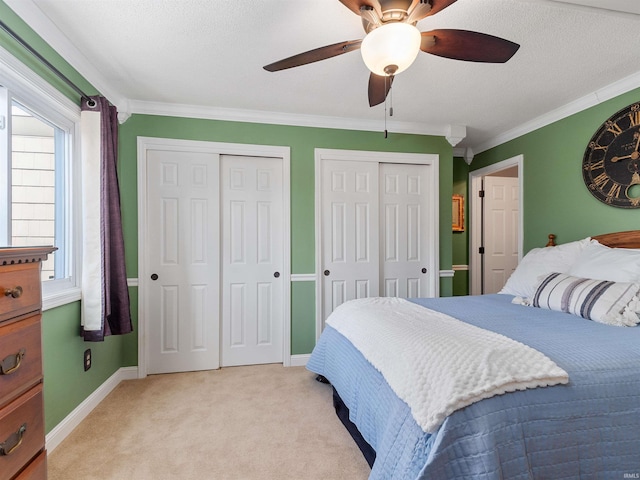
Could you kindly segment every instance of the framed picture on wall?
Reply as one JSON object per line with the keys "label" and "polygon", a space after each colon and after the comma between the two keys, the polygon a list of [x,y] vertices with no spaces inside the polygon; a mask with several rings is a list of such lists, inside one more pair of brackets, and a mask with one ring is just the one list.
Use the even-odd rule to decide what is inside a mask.
{"label": "framed picture on wall", "polygon": [[462,195],[454,194],[452,200],[452,228],[453,232],[460,232],[464,231],[464,198]]}

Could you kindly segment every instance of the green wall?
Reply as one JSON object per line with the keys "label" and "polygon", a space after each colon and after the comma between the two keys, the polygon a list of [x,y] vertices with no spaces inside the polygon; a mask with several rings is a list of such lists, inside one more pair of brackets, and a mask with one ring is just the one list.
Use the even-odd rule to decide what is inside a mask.
{"label": "green wall", "polygon": [[[260,124],[146,115],[134,115],[120,127],[120,179],[128,276],[137,276],[137,227],[137,136],[247,144],[289,146],[291,154],[291,257],[292,274],[315,274],[314,181],[314,154],[316,148],[421,153],[435,153],[440,155],[440,269],[450,269],[452,251],[450,222],[451,216],[452,172],[452,146],[442,137],[401,134],[390,134],[386,140],[382,132],[373,132]],[[291,297],[292,318],[291,333],[291,354],[310,354],[315,342],[315,282],[293,282]],[[452,293],[452,281],[448,277],[440,280],[440,294],[449,297]]]}
{"label": "green wall", "polygon": [[[44,393],[45,403],[45,426],[47,433],[51,430],[123,365],[134,365],[137,352],[137,337],[133,335],[107,337],[104,342],[84,342],[79,334],[80,314],[80,302],[75,302],[45,312],[42,323],[43,333],[43,360],[45,383]],[[137,326],[137,288],[129,288],[132,312],[134,313],[134,331]],[[83,352],[89,347],[92,351],[92,368],[85,373],[83,366]]]}
{"label": "green wall", "polygon": [[602,233],[635,229],[640,228],[640,210],[615,208],[602,203],[590,194],[583,181],[581,166],[585,150],[592,136],[602,123],[622,108],[640,100],[640,88],[600,104],[481,153],[473,159],[470,170],[475,170],[520,154],[524,155],[523,178],[524,237],[523,242],[525,253],[532,248],[546,245],[548,233],[557,234],[557,243],[564,243]]}
{"label": "green wall", "polygon": [[[463,232],[452,232],[452,265],[469,265],[469,247],[468,232],[469,224],[468,220],[469,216],[468,207],[468,185],[469,167],[463,158],[456,156],[453,160],[453,186],[452,193],[464,196],[464,205],[465,211],[464,222],[465,228]],[[453,296],[468,295],[469,289],[469,274],[468,270],[458,270],[454,272],[453,283]]]}

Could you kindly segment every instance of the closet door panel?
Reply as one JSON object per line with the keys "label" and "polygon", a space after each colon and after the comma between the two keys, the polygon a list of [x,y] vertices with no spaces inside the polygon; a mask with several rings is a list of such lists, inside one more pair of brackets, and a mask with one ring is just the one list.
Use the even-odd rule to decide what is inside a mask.
{"label": "closet door panel", "polygon": [[380,175],[381,249],[380,276],[383,287],[381,295],[411,298],[427,296],[430,276],[425,270],[427,263],[427,254],[429,247],[427,196],[425,190],[427,183],[427,167],[423,165],[397,164],[384,163],[380,165]]}
{"label": "closet door panel", "polygon": [[379,226],[379,178],[377,162],[342,161],[326,160],[322,162],[322,199],[321,214],[323,273],[323,320],[341,303],[353,299],[379,295],[379,242],[378,238]]}

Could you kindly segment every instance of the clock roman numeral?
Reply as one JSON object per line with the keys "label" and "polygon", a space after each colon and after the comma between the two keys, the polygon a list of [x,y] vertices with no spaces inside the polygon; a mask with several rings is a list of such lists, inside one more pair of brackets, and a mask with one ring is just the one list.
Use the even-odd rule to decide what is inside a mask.
{"label": "clock roman numeral", "polygon": [[611,188],[607,194],[607,203],[611,203],[614,197],[618,199],[621,191],[621,185],[617,183],[614,183]]}
{"label": "clock roman numeral", "polygon": [[603,190],[604,186],[609,182],[609,178],[605,172],[604,172],[599,175],[593,179],[593,183],[592,184],[594,188],[599,188],[597,189]]}
{"label": "clock roman numeral", "polygon": [[601,159],[601,160],[586,165],[585,168],[591,171],[604,168],[604,159]]}
{"label": "clock roman numeral", "polygon": [[609,123],[607,130],[617,136],[618,135],[622,133],[622,128],[620,127],[615,123],[611,123],[610,125]]}
{"label": "clock roman numeral", "polygon": [[595,142],[590,142],[589,147],[590,148],[595,151],[600,150],[604,150],[608,147],[606,146],[602,146],[598,144]]}
{"label": "clock roman numeral", "polygon": [[636,111],[631,111],[629,114],[630,122],[630,126],[633,127],[640,125],[640,110],[634,110]]}

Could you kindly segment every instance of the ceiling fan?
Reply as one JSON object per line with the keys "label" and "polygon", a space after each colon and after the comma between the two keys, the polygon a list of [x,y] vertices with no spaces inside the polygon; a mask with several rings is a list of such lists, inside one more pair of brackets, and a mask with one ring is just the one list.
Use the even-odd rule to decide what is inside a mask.
{"label": "ceiling fan", "polygon": [[420,51],[447,58],[466,61],[492,63],[505,63],[519,50],[519,45],[510,41],[487,34],[465,30],[449,29],[442,29],[420,32],[415,26],[418,21],[435,14],[452,5],[457,0],[338,0],[361,18],[367,36],[361,40],[346,41],[318,48],[286,58],[263,67],[266,71],[274,72],[323,60],[360,49],[366,65],[371,71],[368,88],[369,105],[374,106],[385,101],[395,75],[409,67],[413,62]]}

